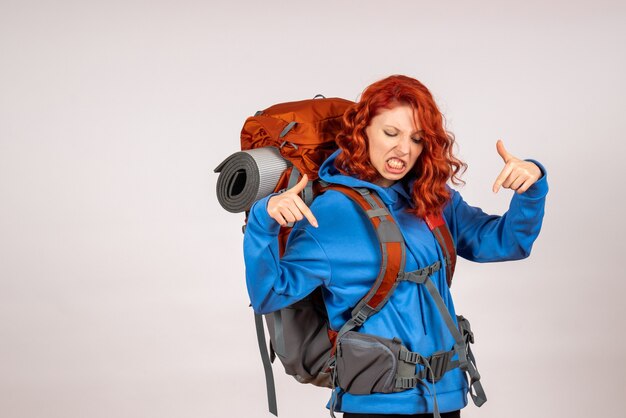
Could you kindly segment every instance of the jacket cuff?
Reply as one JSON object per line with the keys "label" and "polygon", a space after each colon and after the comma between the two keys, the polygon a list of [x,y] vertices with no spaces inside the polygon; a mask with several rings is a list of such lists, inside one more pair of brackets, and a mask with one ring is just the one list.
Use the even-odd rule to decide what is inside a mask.
{"label": "jacket cuff", "polygon": [[546,196],[549,190],[547,180],[547,172],[545,168],[542,164],[537,161],[533,159],[524,159],[535,164],[536,164],[541,171],[542,176],[521,195],[527,198],[537,199],[542,198]]}
{"label": "jacket cuff", "polygon": [[268,214],[267,209],[268,202],[270,198],[278,194],[279,193],[272,193],[254,203],[250,210],[250,214],[248,222],[248,226],[251,222],[256,226],[270,235],[279,236],[280,224]]}

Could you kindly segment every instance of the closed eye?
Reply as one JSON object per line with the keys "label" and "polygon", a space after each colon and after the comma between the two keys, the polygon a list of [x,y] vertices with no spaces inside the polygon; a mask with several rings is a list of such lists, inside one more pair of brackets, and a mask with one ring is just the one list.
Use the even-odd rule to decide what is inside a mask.
{"label": "closed eye", "polygon": [[[393,132],[385,130],[383,130],[384,134],[389,137],[395,137],[399,134],[397,132]],[[411,138],[413,142],[418,143],[419,143],[422,141],[422,137],[414,137],[412,138]]]}

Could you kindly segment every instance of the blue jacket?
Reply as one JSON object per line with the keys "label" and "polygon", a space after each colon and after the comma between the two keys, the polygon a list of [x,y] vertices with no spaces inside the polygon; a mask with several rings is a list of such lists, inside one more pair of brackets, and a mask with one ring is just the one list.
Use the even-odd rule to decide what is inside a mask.
{"label": "blue jacket", "polygon": [[[339,192],[331,190],[316,198],[310,207],[319,223],[319,228],[312,227],[306,219],[296,223],[288,240],[284,256],[280,259],[277,238],[280,226],[266,212],[268,197],[259,200],[251,209],[244,238],[244,251],[247,285],[253,308],[258,313],[268,313],[285,307],[305,297],[321,285],[331,325],[337,331],[350,317],[350,311],[369,290],[378,274],[381,262],[378,240],[368,218],[349,198]],[[543,176],[523,194],[514,193],[508,211],[503,216],[487,215],[481,209],[468,205],[458,192],[451,190],[451,199],[444,209],[444,215],[456,245],[458,255],[471,261],[486,262],[522,259],[529,255],[533,243],[540,231],[548,187],[544,167],[535,161],[543,171]],[[434,302],[423,285],[402,281],[383,309],[366,321],[359,331],[387,338],[398,337],[409,350],[428,356],[437,351],[451,349],[453,340]],[[329,183],[368,188],[376,191],[387,206],[402,232],[407,248],[406,271],[416,270],[443,259],[441,248],[423,220],[405,211],[411,205],[410,192],[411,180],[403,180],[387,188],[340,174],[333,164],[338,150],[320,167],[320,177]],[[433,413],[433,388],[428,391],[419,387],[390,394],[353,395],[343,392],[338,409],[343,412],[401,414]],[[440,412],[459,410],[467,404],[467,381],[459,368],[446,373],[435,385]],[[454,319],[456,313],[443,269],[431,277]]]}

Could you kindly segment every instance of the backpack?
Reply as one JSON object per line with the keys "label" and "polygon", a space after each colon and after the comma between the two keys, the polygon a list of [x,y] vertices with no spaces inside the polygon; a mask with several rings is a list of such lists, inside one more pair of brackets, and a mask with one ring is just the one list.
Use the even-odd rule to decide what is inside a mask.
{"label": "backpack", "polygon": [[[278,357],[289,375],[300,382],[332,388],[331,413],[333,417],[337,387],[351,393],[393,392],[408,389],[424,383],[424,379],[435,382],[451,369],[459,366],[470,376],[473,401],[480,407],[486,399],[469,345],[474,340],[469,323],[464,317],[457,317],[458,329],[429,276],[442,267],[440,262],[414,272],[404,272],[405,247],[403,238],[394,220],[376,193],[367,189],[325,184],[317,179],[319,167],[337,148],[334,139],[341,127],[341,117],[352,102],[342,99],[317,97],[313,99],[275,105],[247,119],[241,131],[241,153],[233,154],[214,170],[221,173],[218,183],[218,198],[223,207],[227,199],[226,194],[236,195],[246,185],[232,186],[243,179],[254,186],[247,200],[258,200],[261,187],[276,193],[293,187],[305,173],[310,181],[301,196],[308,206],[317,194],[332,190],[345,194],[368,216],[377,235],[382,256],[380,272],[371,289],[352,310],[351,318],[339,331],[330,329],[320,287],[307,297],[285,308],[267,315],[255,314],[257,337],[264,368],[270,413],[277,415],[277,405],[271,363]],[[425,285],[456,341],[453,349],[426,357],[410,352],[398,339],[388,340],[354,331],[381,309],[402,279]],[[439,244],[445,259],[446,277],[450,286],[456,262],[456,253],[452,237],[443,216],[428,216],[425,221]],[[372,375],[389,374],[389,360],[396,365],[386,387],[372,387]],[[257,167],[242,174],[242,169],[233,162],[237,160],[250,160],[252,152]],[[282,256],[292,224],[281,228],[278,247]],[[356,353],[354,347],[372,346],[369,352],[377,358],[363,359],[363,352]],[[263,316],[267,325],[271,343],[267,346]],[[393,359],[379,359],[381,354],[393,353]],[[263,179],[263,173],[273,171],[271,180]],[[422,366],[421,373],[415,373],[417,364]],[[456,353],[459,359],[451,361]],[[435,393],[435,410],[438,414]]]}
{"label": "backpack", "polygon": [[[303,201],[309,206],[318,191],[314,186],[318,177],[318,171],[322,163],[338,148],[334,138],[341,128],[343,115],[348,107],[355,103],[339,98],[327,98],[317,94],[313,99],[277,104],[262,111],[257,111],[254,116],[247,118],[241,132],[241,151],[271,147],[277,148],[284,159],[290,162],[292,166],[284,170],[273,191],[287,190],[295,185],[305,173],[310,181],[302,194]],[[282,256],[292,224],[288,224],[287,228],[282,228],[279,234],[280,252]]]}

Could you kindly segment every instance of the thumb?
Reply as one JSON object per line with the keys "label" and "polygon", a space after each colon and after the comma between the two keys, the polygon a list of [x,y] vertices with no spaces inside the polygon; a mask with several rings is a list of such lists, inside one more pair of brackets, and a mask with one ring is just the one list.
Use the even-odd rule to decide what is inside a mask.
{"label": "thumb", "polygon": [[499,155],[501,156],[505,163],[513,157],[505,148],[504,144],[502,140],[498,140],[496,144],[496,148]]}
{"label": "thumb", "polygon": [[308,178],[306,174],[304,174],[301,180],[295,185],[290,189],[287,191],[298,194],[299,193],[305,188],[308,182]]}

